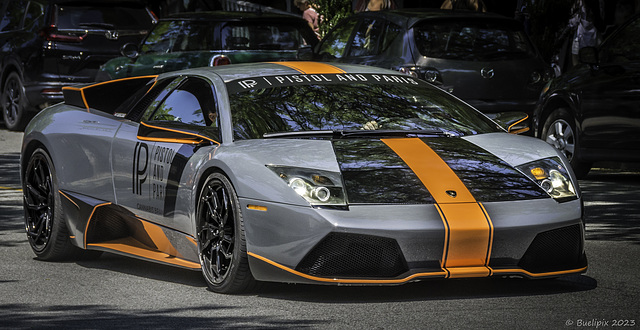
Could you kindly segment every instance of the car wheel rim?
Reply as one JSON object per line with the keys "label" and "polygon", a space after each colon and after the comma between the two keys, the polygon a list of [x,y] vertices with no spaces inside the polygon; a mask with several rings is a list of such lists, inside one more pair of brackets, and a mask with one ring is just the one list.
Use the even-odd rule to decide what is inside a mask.
{"label": "car wheel rim", "polygon": [[551,124],[548,130],[546,137],[546,142],[550,144],[560,151],[570,160],[572,159],[575,153],[575,138],[574,133],[571,127],[567,121],[560,119],[558,119]]}
{"label": "car wheel rim", "polygon": [[4,109],[5,113],[5,119],[11,124],[15,123],[18,117],[21,96],[19,87],[17,82],[15,79],[11,79],[11,80],[7,82],[7,86],[4,93],[5,97]]}
{"label": "car wheel rim", "polygon": [[42,251],[47,245],[51,236],[53,214],[54,196],[51,174],[47,160],[43,155],[38,153],[34,155],[28,166],[25,176],[25,185],[24,194],[26,213],[26,229],[29,240],[31,244],[36,251]]}
{"label": "car wheel rim", "polygon": [[205,276],[211,283],[218,284],[222,282],[227,278],[233,259],[234,238],[235,234],[234,225],[234,210],[229,198],[228,192],[223,183],[218,180],[213,180],[208,182],[199,201],[200,219],[201,226],[199,231],[200,253],[201,262],[203,270]]}

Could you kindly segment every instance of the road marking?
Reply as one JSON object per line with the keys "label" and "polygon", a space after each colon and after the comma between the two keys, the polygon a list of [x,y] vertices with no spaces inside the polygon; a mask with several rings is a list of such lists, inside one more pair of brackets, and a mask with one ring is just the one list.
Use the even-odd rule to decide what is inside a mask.
{"label": "road marking", "polygon": [[9,190],[18,191],[22,191],[22,189],[20,188],[8,187],[0,186],[0,190]]}

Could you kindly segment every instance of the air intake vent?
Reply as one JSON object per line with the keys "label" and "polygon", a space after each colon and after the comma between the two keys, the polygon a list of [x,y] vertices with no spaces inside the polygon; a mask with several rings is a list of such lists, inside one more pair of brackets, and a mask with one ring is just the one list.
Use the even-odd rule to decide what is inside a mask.
{"label": "air intake vent", "polygon": [[518,265],[525,270],[535,273],[539,273],[581,268],[586,266],[586,260],[583,255],[583,239],[580,225],[578,224],[541,233],[536,236],[520,261]]}
{"label": "air intake vent", "polygon": [[395,277],[407,271],[406,263],[397,242],[393,239],[368,235],[337,233],[330,233],[313,249],[307,255],[300,263],[296,270],[313,276],[332,277]]}

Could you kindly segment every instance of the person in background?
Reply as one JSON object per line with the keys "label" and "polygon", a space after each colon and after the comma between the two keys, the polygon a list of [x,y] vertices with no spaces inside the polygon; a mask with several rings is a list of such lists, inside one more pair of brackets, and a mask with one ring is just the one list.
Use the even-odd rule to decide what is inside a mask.
{"label": "person in background", "polygon": [[370,11],[377,11],[391,9],[396,9],[395,1],[391,0],[359,0],[356,4],[354,8],[355,12]]}
{"label": "person in background", "polygon": [[487,8],[482,0],[445,0],[439,9],[457,10],[459,9],[476,11],[481,12],[486,12]]}
{"label": "person in background", "polygon": [[295,0],[295,4],[303,13],[302,17],[307,21],[312,29],[316,34],[320,40],[319,27],[319,21],[320,19],[318,14],[315,9],[311,7],[308,0]]}

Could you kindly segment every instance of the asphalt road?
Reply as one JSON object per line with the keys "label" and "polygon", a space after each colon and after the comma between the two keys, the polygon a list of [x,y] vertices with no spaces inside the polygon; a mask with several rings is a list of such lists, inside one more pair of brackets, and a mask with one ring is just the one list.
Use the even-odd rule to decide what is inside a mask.
{"label": "asphalt road", "polygon": [[265,284],[256,292],[237,296],[221,295],[208,291],[200,273],[106,253],[97,260],[61,263],[36,261],[24,234],[18,168],[21,134],[6,131],[0,125],[0,329],[50,328],[110,329],[119,328],[214,328],[242,328],[396,329],[499,328],[519,329],[640,328],[640,171],[596,170],[580,183],[585,197],[587,232],[586,248],[590,266],[587,274],[552,280],[489,279],[435,280],[394,287],[353,287]]}

